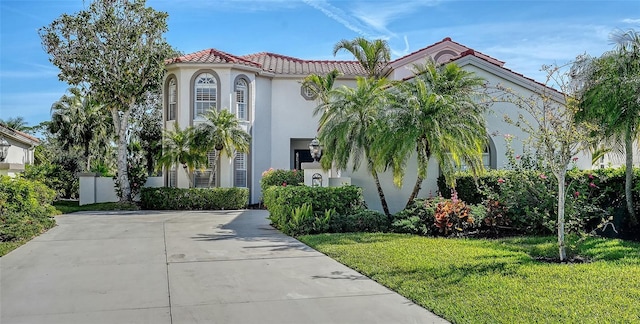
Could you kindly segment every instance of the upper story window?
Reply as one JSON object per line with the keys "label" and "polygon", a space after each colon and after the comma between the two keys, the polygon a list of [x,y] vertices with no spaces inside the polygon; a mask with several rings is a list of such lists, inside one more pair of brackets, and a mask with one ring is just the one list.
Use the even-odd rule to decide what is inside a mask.
{"label": "upper story window", "polygon": [[236,116],[239,120],[244,121],[248,120],[248,85],[246,80],[242,78],[236,80],[235,86],[236,102]]}
{"label": "upper story window", "polygon": [[175,120],[176,115],[177,103],[177,85],[176,80],[177,79],[173,78],[169,81],[168,90],[168,105],[167,120]]}
{"label": "upper story window", "polygon": [[194,98],[194,119],[200,119],[205,112],[210,109],[217,109],[217,79],[210,73],[202,73],[195,78],[194,89],[195,93]]}

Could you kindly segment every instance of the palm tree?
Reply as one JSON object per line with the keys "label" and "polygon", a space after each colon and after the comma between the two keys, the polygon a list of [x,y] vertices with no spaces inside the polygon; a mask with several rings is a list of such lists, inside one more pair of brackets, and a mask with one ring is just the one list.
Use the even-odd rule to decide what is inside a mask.
{"label": "palm tree", "polygon": [[388,72],[387,67],[390,60],[390,49],[386,41],[378,39],[373,41],[370,41],[362,37],[358,37],[353,40],[342,40],[335,45],[333,52],[334,56],[341,50],[345,50],[351,53],[363,67],[367,73],[369,78],[374,78],[378,79],[384,77]]}
{"label": "palm tree", "polygon": [[207,163],[206,151],[199,146],[196,139],[197,133],[193,127],[188,127],[182,130],[177,123],[174,123],[174,130],[165,130],[163,138],[163,151],[157,162],[158,168],[172,169],[174,166],[181,165],[187,174],[189,181],[190,187],[193,187],[193,183],[192,174],[195,169],[204,167]]}
{"label": "palm tree", "polygon": [[626,167],[625,182],[625,192],[626,204],[632,226],[636,225],[638,221],[634,212],[632,192],[633,184],[633,142],[640,136],[640,33],[630,30],[626,32],[616,31],[611,37],[616,43],[616,49],[605,54],[591,61],[587,69],[581,94],[580,110],[576,116],[577,120],[590,120],[598,123],[603,128],[603,138],[623,144],[625,149],[625,163]]}
{"label": "palm tree", "polygon": [[483,170],[482,154],[486,145],[487,137],[484,115],[485,107],[476,103],[478,88],[484,84],[484,80],[452,63],[440,67],[432,60],[421,66],[415,66],[415,79],[398,83],[390,93],[393,98],[388,120],[386,133],[391,135],[395,146],[387,146],[392,150],[384,154],[393,160],[394,182],[401,187],[407,161],[415,152],[417,159],[417,179],[407,203],[407,207],[412,203],[419,193],[423,181],[426,177],[428,163],[431,158],[435,157],[447,181],[454,181],[452,175],[463,162],[472,172],[477,173]]}
{"label": "palm tree", "polygon": [[4,126],[12,129],[15,130],[27,133],[31,133],[31,127],[27,126],[27,123],[22,116],[17,116],[19,117],[11,117],[5,120],[4,119],[0,119],[0,124],[4,125]]}
{"label": "palm tree", "polygon": [[72,148],[79,147],[86,162],[86,171],[91,170],[91,158],[99,153],[91,151],[94,149],[102,150],[110,142],[113,127],[110,114],[107,113],[103,106],[82,93],[80,89],[76,88],[69,89],[70,95],[64,94],[60,100],[54,103],[51,108],[52,114],[51,122],[48,125],[49,131],[56,136],[62,145],[62,149],[67,150]]}
{"label": "palm tree", "polygon": [[358,77],[356,89],[344,86],[332,90],[331,101],[316,108],[313,115],[323,112],[320,119],[318,137],[325,147],[321,161],[322,167],[328,169],[333,165],[340,169],[346,169],[348,164],[352,160],[353,172],[359,168],[362,157],[366,160],[368,170],[374,179],[383,209],[386,215],[390,216],[389,210],[381,184],[377,173],[386,166],[386,162],[379,154],[378,147],[384,147],[380,142],[386,141],[389,137],[378,132],[383,119],[379,118],[385,106],[385,86],[389,83],[384,79],[377,80]]}
{"label": "palm tree", "polygon": [[310,90],[317,98],[321,104],[325,104],[329,102],[329,96],[330,92],[333,88],[335,81],[341,74],[336,68],[323,77],[317,74],[311,74],[306,77],[303,81],[303,86]]}
{"label": "palm tree", "polygon": [[236,153],[248,153],[250,148],[251,136],[241,127],[239,122],[235,115],[225,109],[218,111],[215,109],[209,109],[203,116],[207,123],[201,124],[200,129],[203,133],[205,137],[202,143],[208,150],[215,149],[217,161],[213,166],[213,170],[210,174],[209,187],[212,185],[213,175],[216,171],[217,166],[220,162],[221,156],[223,153],[230,158],[234,158]]}

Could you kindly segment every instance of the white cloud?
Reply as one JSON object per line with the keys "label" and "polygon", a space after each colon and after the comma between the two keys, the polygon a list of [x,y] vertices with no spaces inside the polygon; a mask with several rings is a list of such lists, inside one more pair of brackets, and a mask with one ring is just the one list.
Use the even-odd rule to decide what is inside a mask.
{"label": "white cloud", "polygon": [[636,19],[626,18],[628,19],[623,19],[622,22],[628,24],[633,24],[640,25],[640,19]]}
{"label": "white cloud", "polygon": [[327,17],[332,19],[339,23],[348,29],[364,37],[369,38],[374,38],[369,31],[365,30],[367,28],[351,17],[345,13],[345,12],[323,0],[303,0],[304,3],[323,13]]}

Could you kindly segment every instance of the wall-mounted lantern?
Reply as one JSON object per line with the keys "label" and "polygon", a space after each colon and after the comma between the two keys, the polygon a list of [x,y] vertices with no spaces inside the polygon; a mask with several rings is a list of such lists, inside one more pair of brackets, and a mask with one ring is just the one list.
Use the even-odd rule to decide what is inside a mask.
{"label": "wall-mounted lantern", "polygon": [[320,159],[322,153],[322,149],[320,145],[320,143],[316,137],[310,142],[309,147],[311,156],[314,160],[314,162],[318,162]]}

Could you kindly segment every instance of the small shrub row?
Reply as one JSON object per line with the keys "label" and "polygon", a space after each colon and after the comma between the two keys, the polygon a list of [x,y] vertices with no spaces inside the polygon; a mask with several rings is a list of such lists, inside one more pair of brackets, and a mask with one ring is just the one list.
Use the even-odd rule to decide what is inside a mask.
{"label": "small shrub row", "polygon": [[328,187],[286,186],[271,186],[263,192],[265,205],[270,213],[269,218],[274,226],[289,235],[296,235],[313,234],[329,232],[376,232],[388,230],[388,221],[384,214],[376,211],[364,209],[364,200],[362,194],[362,189],[354,186]]}
{"label": "small shrub row", "polygon": [[480,235],[487,236],[494,235],[495,229],[495,224],[491,221],[491,217],[485,205],[479,204],[468,204],[458,198],[455,194],[451,199],[445,199],[441,197],[422,200],[420,199],[415,200],[411,205],[398,213],[394,217],[391,226],[392,231],[399,233],[406,233],[427,236],[459,236]]}
{"label": "small shrub row", "polygon": [[263,194],[267,188],[273,186],[299,186],[304,184],[304,175],[303,171],[294,170],[274,169],[272,168],[262,173],[262,177],[260,183]]}
{"label": "small shrub row", "polygon": [[241,209],[247,207],[249,196],[248,188],[181,188],[159,187],[161,188],[141,188],[141,209],[171,210],[228,210]]}
{"label": "small shrub row", "polygon": [[[512,229],[525,234],[550,234],[555,231],[557,215],[557,182],[554,176],[547,172],[528,169],[516,169],[512,170],[491,170],[476,178],[469,174],[463,173],[456,175],[456,193],[461,200],[471,204],[483,203],[488,206],[494,204],[494,209],[487,207],[487,213],[498,217],[488,222],[496,223],[497,228]],[[567,191],[565,215],[566,222],[565,226],[568,232],[590,232],[602,225],[603,221],[613,216],[617,230],[621,237],[630,238],[637,236],[640,229],[632,227],[628,219],[623,220],[626,209],[624,194],[624,168],[611,169],[581,170],[576,169],[570,170],[567,175]],[[635,169],[635,187],[633,191],[636,214],[640,213],[640,170]],[[452,190],[445,183],[441,177],[438,181],[439,190],[444,198],[450,198]]]}
{"label": "small shrub row", "polygon": [[40,182],[21,178],[11,178],[7,176],[0,176],[0,241],[4,242],[24,240],[29,239],[56,225],[53,216],[59,212],[51,205],[56,196],[56,192]]}

